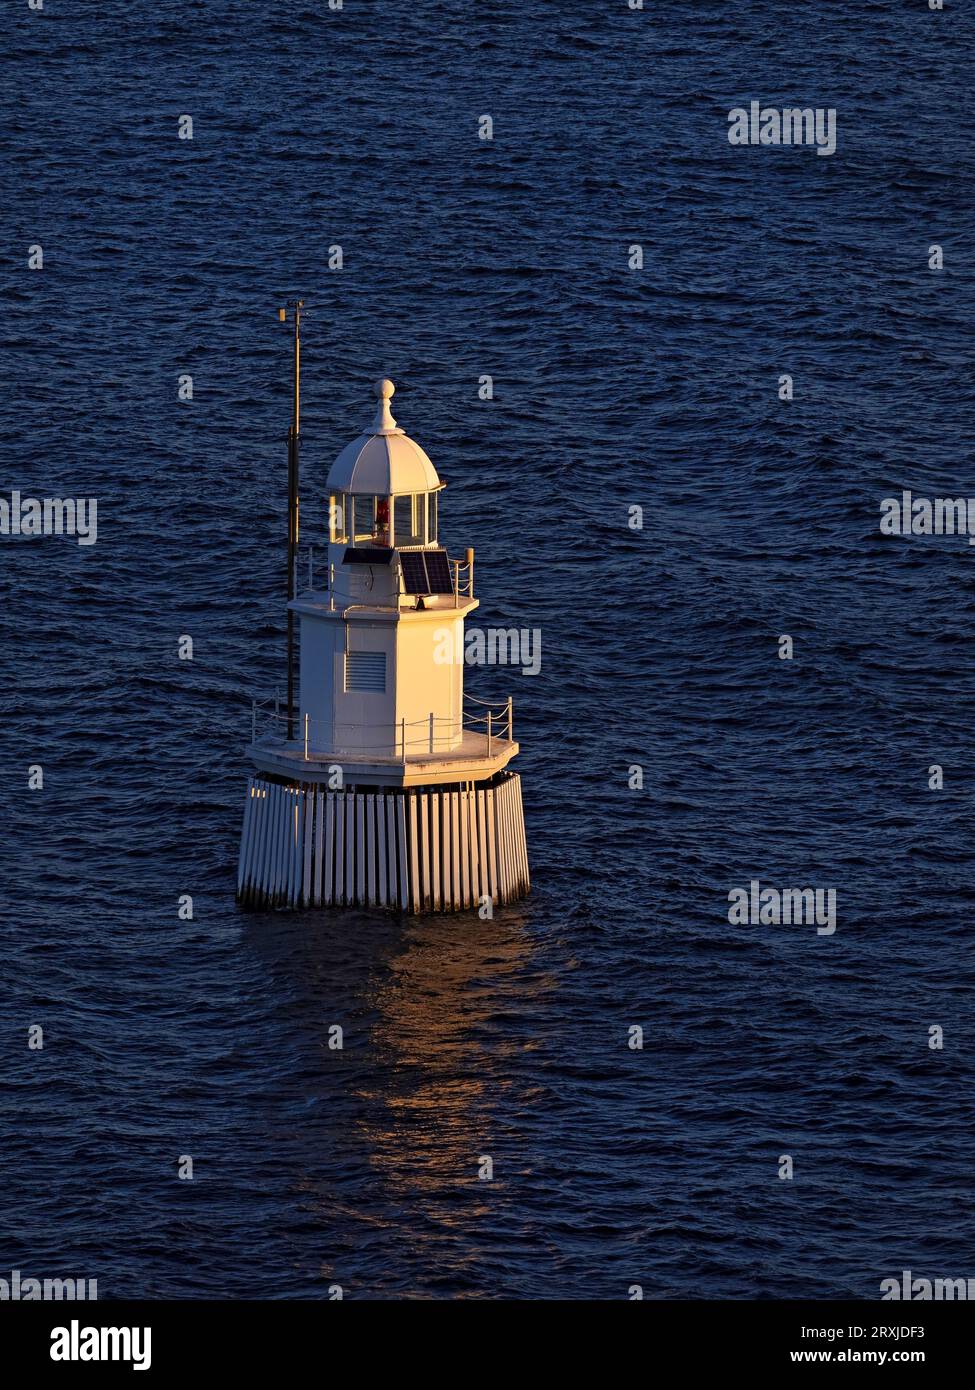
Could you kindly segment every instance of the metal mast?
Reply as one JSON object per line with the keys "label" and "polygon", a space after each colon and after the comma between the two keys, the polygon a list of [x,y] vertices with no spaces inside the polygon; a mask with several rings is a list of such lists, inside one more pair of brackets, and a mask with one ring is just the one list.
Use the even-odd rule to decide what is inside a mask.
{"label": "metal mast", "polygon": [[[304,300],[297,299],[286,302],[293,315],[293,398],[292,419],[288,434],[288,570],[287,655],[287,741],[293,740],[296,713],[294,696],[295,674],[295,643],[294,614],[290,606],[296,594],[297,555],[299,536],[299,445],[300,423],[300,321]],[[279,321],[286,321],[288,309],[279,309]]]}

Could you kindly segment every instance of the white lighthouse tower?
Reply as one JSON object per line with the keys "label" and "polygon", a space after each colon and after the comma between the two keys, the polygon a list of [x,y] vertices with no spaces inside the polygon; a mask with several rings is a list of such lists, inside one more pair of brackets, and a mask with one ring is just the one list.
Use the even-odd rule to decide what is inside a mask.
{"label": "white lighthouse tower", "polygon": [[[327,561],[288,605],[300,627],[300,681],[296,707],[255,710],[250,756],[257,770],[247,788],[238,879],[238,900],[246,906],[376,906],[407,912],[454,911],[513,901],[529,891],[529,877],[519,776],[507,769],[520,747],[514,742],[511,700],[491,705],[464,693],[464,623],[475,607],[472,549],[454,560],[439,542],[439,501],[445,486],[424,450],[398,427],[391,413],[392,381],[377,383],[378,409],[372,424],[338,455],[326,480],[330,498]],[[289,538],[297,549],[297,380],[296,375],[292,507]]]}

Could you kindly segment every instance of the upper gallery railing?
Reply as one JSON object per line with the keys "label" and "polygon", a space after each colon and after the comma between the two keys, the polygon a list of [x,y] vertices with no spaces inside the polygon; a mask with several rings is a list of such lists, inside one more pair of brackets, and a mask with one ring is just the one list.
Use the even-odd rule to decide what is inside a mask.
{"label": "upper gallery railing", "polygon": [[[336,608],[335,587],[335,565],[328,562],[326,548],[323,560],[314,546],[308,546],[306,560],[299,556],[296,563],[295,593],[300,596],[300,579],[305,575],[307,579],[306,591],[322,594],[328,599],[330,608]],[[453,584],[453,595],[455,608],[464,599],[474,599],[473,558],[469,560],[448,558]],[[411,596],[402,591],[402,576],[397,563],[397,581],[399,590],[390,602],[379,599],[370,602],[367,606],[396,609],[400,607],[403,599]],[[352,606],[345,602],[344,607]]]}

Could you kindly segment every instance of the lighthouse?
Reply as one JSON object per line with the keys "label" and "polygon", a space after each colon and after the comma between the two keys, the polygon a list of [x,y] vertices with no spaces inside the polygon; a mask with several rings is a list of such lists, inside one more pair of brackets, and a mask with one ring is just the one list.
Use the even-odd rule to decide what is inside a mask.
{"label": "lighthouse", "polygon": [[[398,426],[392,414],[393,382],[379,381],[373,421],[336,458],[327,477],[328,532],[302,579],[299,573],[297,484],[299,303],[296,313],[294,414],[289,439],[289,696],[285,706],[255,703],[248,754],[255,770],[247,785],[238,875],[237,900],[246,907],[376,907],[407,913],[451,912],[509,903],[528,893],[529,880],[520,779],[509,767],[520,748],[514,739],[512,702],[478,700],[464,690],[465,621],[476,608],[473,548],[456,557],[441,541],[441,496],[446,486],[425,451]],[[292,677],[295,627],[299,654],[296,697]]]}

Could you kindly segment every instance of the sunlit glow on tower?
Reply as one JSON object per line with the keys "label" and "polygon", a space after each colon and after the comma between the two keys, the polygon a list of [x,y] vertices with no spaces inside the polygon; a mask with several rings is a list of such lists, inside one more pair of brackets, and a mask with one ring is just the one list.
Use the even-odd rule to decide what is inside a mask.
{"label": "sunlit glow on tower", "polygon": [[516,753],[511,699],[493,705],[464,695],[465,618],[476,608],[473,549],[454,559],[440,541],[440,499],[445,485],[424,450],[397,425],[390,406],[395,386],[386,379],[377,384],[378,408],[370,426],[339,453],[328,476],[329,514],[326,561],[316,574],[313,560],[304,592],[297,589],[297,331],[295,413],[289,437],[289,612],[299,627],[299,696],[283,710],[255,706],[250,756],[257,770],[247,786],[237,896],[245,906],[379,906],[410,912],[491,909],[527,894],[529,883],[520,780],[508,767]]}

